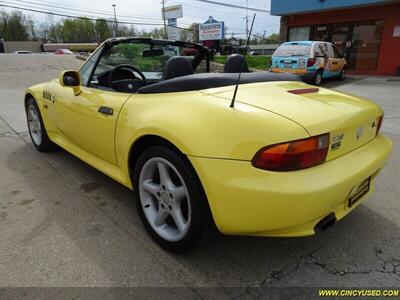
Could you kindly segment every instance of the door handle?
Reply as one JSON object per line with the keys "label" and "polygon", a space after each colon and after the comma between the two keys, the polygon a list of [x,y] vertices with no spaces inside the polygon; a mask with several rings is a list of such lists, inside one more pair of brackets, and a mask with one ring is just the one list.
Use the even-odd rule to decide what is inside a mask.
{"label": "door handle", "polygon": [[98,112],[103,114],[106,115],[113,115],[113,109],[109,107],[103,106],[101,106],[98,110]]}

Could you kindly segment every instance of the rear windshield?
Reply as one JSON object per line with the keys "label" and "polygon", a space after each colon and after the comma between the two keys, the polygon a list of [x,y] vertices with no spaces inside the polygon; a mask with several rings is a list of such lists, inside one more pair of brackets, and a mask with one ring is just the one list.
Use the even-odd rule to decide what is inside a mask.
{"label": "rear windshield", "polygon": [[298,44],[285,44],[280,46],[279,46],[275,52],[274,52],[273,56],[309,56],[310,50],[310,45]]}

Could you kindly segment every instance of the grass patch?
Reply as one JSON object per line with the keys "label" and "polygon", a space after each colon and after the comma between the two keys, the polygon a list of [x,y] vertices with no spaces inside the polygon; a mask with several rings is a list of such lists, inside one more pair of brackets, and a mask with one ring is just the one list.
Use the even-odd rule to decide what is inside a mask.
{"label": "grass patch", "polygon": [[[271,66],[271,56],[259,55],[257,56],[246,56],[246,60],[249,68],[260,69],[265,70]],[[226,61],[228,56],[223,55],[225,56],[214,56],[214,62],[224,64]]]}

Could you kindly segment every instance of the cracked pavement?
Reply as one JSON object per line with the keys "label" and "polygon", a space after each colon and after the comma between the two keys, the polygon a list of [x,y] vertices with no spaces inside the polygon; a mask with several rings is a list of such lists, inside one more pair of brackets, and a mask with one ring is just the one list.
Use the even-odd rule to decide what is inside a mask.
{"label": "cracked pavement", "polygon": [[24,87],[56,77],[61,69],[78,67],[82,63],[73,57],[47,56],[20,56],[6,55],[0,57],[0,202],[0,285],[4,287],[25,286],[56,287],[184,287],[190,297],[203,298],[206,291],[197,287],[224,287],[217,292],[227,298],[247,299],[261,296],[251,287],[328,287],[400,287],[400,190],[399,177],[400,107],[399,103],[400,83],[379,78],[350,79],[343,82],[327,82],[325,86],[373,99],[385,109],[383,131],[394,141],[394,150],[385,168],[377,179],[376,191],[358,208],[328,231],[316,236],[300,238],[264,238],[223,236],[213,230],[195,251],[183,256],[176,256],[165,252],[155,245],[145,231],[137,215],[131,192],[127,189],[62,150],[44,154],[36,152],[28,137],[23,108]]}

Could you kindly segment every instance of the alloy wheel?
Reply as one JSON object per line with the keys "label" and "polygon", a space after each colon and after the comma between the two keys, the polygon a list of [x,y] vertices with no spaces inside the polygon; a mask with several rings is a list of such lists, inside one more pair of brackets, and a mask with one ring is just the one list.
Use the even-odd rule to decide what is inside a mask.
{"label": "alloy wheel", "polygon": [[320,85],[322,81],[322,74],[319,72],[316,76],[315,80],[315,84],[318,85]]}
{"label": "alloy wheel", "polygon": [[28,127],[33,141],[38,147],[42,142],[42,130],[40,121],[39,114],[35,106],[31,104],[28,108]]}
{"label": "alloy wheel", "polygon": [[153,157],[144,164],[141,170],[139,178],[139,196],[141,205],[145,216],[152,229],[163,239],[172,242],[176,242],[182,240],[188,232],[191,221],[191,205],[188,190],[184,181],[178,170],[166,159],[159,157]]}

